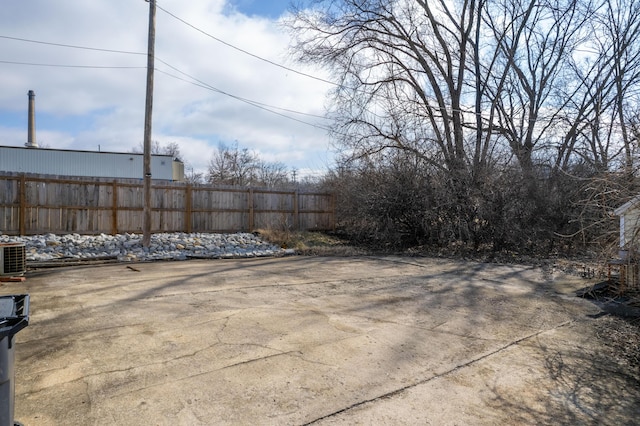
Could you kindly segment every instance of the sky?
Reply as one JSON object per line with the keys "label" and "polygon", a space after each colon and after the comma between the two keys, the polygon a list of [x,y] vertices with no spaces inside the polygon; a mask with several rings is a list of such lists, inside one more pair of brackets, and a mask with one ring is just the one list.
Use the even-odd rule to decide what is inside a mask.
{"label": "sky", "polygon": [[[178,144],[188,171],[204,172],[219,144],[249,149],[267,162],[281,162],[300,176],[320,175],[334,164],[325,120],[326,94],[332,85],[301,75],[293,70],[328,80],[326,73],[295,63],[288,55],[290,37],[279,22],[287,13],[290,0],[161,0],[157,2],[152,140],[164,145],[174,142]],[[6,2],[0,15],[0,146],[24,146],[27,140],[28,90],[34,90],[36,105],[36,143],[49,148],[123,152],[142,149],[144,122],[149,4],[143,0],[82,1],[78,0],[30,0],[19,2]]]}

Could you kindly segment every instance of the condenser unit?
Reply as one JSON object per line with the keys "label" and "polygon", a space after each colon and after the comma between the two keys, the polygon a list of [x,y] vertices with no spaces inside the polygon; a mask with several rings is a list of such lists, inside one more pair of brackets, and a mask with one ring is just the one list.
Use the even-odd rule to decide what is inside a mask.
{"label": "condenser unit", "polygon": [[25,246],[23,243],[0,243],[0,276],[18,276],[23,275],[26,271]]}

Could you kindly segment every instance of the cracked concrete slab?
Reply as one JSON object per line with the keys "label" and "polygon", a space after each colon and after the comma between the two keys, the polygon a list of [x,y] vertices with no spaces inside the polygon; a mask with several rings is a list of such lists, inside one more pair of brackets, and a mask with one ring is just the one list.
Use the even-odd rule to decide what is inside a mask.
{"label": "cracked concrete slab", "polygon": [[[31,293],[31,324],[16,336],[16,419],[28,425],[107,425],[135,423],[161,425],[260,424],[501,424],[579,423],[618,424],[637,417],[640,397],[636,378],[621,374],[609,374],[605,385],[596,373],[596,383],[589,383],[584,366],[599,366],[599,347],[590,327],[598,307],[568,294],[588,283],[575,277],[556,275],[551,277],[535,267],[395,257],[322,258],[317,256],[269,259],[217,260],[136,264],[137,273],[122,264],[97,267],[77,267],[31,272],[25,282],[4,286],[5,293]],[[624,389],[626,404],[614,404],[612,398]]]}

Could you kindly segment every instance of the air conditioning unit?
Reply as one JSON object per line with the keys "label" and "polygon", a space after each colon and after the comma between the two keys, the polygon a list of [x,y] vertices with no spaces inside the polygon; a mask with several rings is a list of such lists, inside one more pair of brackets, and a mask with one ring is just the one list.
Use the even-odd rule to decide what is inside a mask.
{"label": "air conditioning unit", "polygon": [[25,243],[0,243],[0,276],[22,276],[26,271],[25,248]]}

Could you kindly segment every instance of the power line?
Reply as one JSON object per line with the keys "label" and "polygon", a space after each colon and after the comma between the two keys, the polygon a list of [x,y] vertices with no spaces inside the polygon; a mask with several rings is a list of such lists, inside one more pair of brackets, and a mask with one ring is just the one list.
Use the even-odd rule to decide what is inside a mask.
{"label": "power line", "polygon": [[198,83],[197,85],[192,82],[173,75],[160,70],[158,71],[177,79],[187,82],[196,86],[205,88],[231,97],[257,106],[258,105],[283,111],[306,116],[324,119],[327,117],[289,109],[276,106],[260,102],[228,93],[209,84],[183,71],[163,60],[156,57],[156,60],[164,64],[170,68],[185,76]]}
{"label": "power line", "polygon": [[66,44],[58,43],[48,42],[37,40],[27,39],[8,36],[0,35],[0,38],[5,39],[30,43],[47,45],[61,47],[79,49],[104,52],[125,54],[138,55],[146,55],[146,53],[141,52],[137,52],[118,50],[99,48],[84,46]]}
{"label": "power line", "polygon": [[[316,118],[327,119],[327,117],[284,108],[241,97],[217,88],[190,75],[180,70],[167,62],[156,57],[156,60],[162,63],[181,74],[182,74],[194,81],[190,81],[156,68],[157,71],[168,76],[176,79],[223,95],[229,97],[288,119],[320,129],[330,131],[332,130],[327,127],[291,117],[273,110],[274,109],[292,113]],[[145,66],[114,66],[80,65],[39,63],[12,61],[0,60],[1,64],[63,68],[96,69],[145,69]],[[39,43],[71,48],[77,48],[118,53],[136,53],[107,49],[103,49],[44,42],[37,42]],[[620,133],[621,123],[610,123],[606,122],[601,124],[608,126],[617,127],[611,131],[616,134]],[[548,123],[562,119],[554,119],[538,117],[535,122],[542,123]],[[461,110],[459,111],[470,115],[483,114],[470,111]],[[0,36],[0,38],[12,38],[10,37]],[[32,41],[30,40],[20,40],[23,41]]]}
{"label": "power line", "polygon": [[[176,79],[216,92],[272,113],[319,129],[328,130],[326,127],[300,120],[272,110],[276,109],[296,114],[325,119],[326,117],[302,112],[275,106],[245,98],[229,93],[208,84],[182,71],[165,61],[156,57],[157,60],[174,70],[197,82],[198,84],[194,83],[156,68],[157,71]],[[147,55],[143,53],[111,49],[96,48],[92,47],[40,41],[0,35],[0,38],[32,43],[68,48],[88,50],[115,53],[141,55]],[[69,68],[108,69],[143,69],[146,67],[138,66],[105,66],[83,65],[53,64],[10,61],[0,60],[0,63],[18,65]]]}
{"label": "power line", "polygon": [[[339,84],[310,75],[298,71],[253,54],[209,34],[165,10],[156,4],[157,8],[162,10],[189,26],[219,42],[251,56],[276,66],[304,76],[337,86],[341,86]],[[301,112],[270,105],[228,94],[183,72],[164,61],[156,57],[157,61],[161,62],[180,73],[203,84],[193,84],[196,86],[209,89],[246,102],[251,104],[264,106],[298,114],[321,118],[327,118],[325,117]],[[105,52],[138,55],[146,55],[146,53],[109,49],[99,48],[41,41],[0,35],[0,38],[32,43],[61,47]],[[0,63],[19,65],[70,68],[121,69],[136,69],[145,67],[121,66],[102,66],[68,65],[33,63],[0,60]],[[162,71],[157,70],[170,76],[186,82],[193,83],[176,77]],[[470,114],[479,114],[470,111],[460,110],[459,112]],[[382,118],[377,114],[367,111],[378,118]],[[379,98],[383,95],[373,94]]]}
{"label": "power line", "polygon": [[[340,84],[306,73],[265,58],[236,46],[213,35],[203,30],[160,6],[156,2],[156,8],[162,11],[182,23],[224,45],[254,58],[293,73],[335,86],[340,86]],[[146,55],[146,53],[113,49],[98,48],[86,46],[58,43],[1,35],[0,38],[5,39],[30,43],[47,45],[61,47],[113,53],[117,53],[135,55]]]}
{"label": "power line", "polygon": [[[157,5],[156,2],[156,7],[184,24],[209,37],[225,45],[241,52],[255,58],[294,73],[339,87],[346,87],[333,82],[308,74],[304,73],[259,56],[218,38],[210,34]],[[0,35],[0,39],[5,39],[30,43],[77,49],[103,52],[146,56],[146,53],[113,49],[98,48],[86,46],[58,43]],[[36,66],[67,68],[124,69],[136,69],[145,67],[121,66],[101,66],[79,65],[48,64],[11,61],[6,61],[0,60],[0,63],[17,65]],[[256,101],[248,100],[249,102],[298,114],[326,118],[319,116],[295,111],[260,103]],[[184,73],[166,62],[156,58],[161,62],[184,75],[197,81],[199,81],[194,77]],[[472,115],[482,115],[481,112],[462,110],[453,110],[450,112],[459,112]],[[382,118],[378,115],[370,111],[366,111],[377,117]],[[379,97],[384,97],[376,93],[374,96]],[[537,122],[545,121],[538,119]]]}
{"label": "power line", "polygon": [[[292,117],[288,115],[280,113],[271,109],[272,108],[282,109],[282,108],[270,106],[264,104],[237,96],[219,89],[197,80],[197,82],[189,81],[178,76],[174,75],[162,70],[157,69],[155,70],[168,76],[188,83],[223,95],[237,100],[279,116],[326,131],[331,131],[328,127],[312,123]],[[303,113],[290,110],[290,112],[301,114],[305,114]]]}
{"label": "power line", "polygon": [[[210,34],[181,18],[161,7],[156,4],[156,7],[169,15],[175,19],[218,42],[252,57],[288,71],[295,73],[299,75],[319,81],[336,86],[341,86],[334,82],[311,75],[286,66],[247,51]],[[146,53],[113,49],[99,48],[94,47],[59,43],[8,36],[0,35],[1,39],[11,40],[37,44],[94,51],[135,55],[146,55]]]}
{"label": "power line", "polygon": [[[333,86],[342,88],[343,87],[353,90],[362,91],[362,89],[354,88],[350,88],[341,84],[328,80],[306,73],[297,70],[265,58],[229,43],[211,34],[183,19],[172,13],[156,3],[157,8],[187,26],[220,43],[242,53],[269,64],[294,73],[299,75],[319,81]],[[379,118],[384,118],[371,111],[367,110],[365,111]],[[374,92],[374,96],[381,97],[381,96]]]}
{"label": "power line", "polygon": [[[347,87],[334,82],[305,73],[283,65],[247,51],[208,33],[160,6],[156,2],[156,7],[180,22],[224,45],[250,56],[275,66],[300,75],[338,87]],[[146,56],[146,53],[112,49],[98,48],[86,46],[58,43],[0,35],[0,39],[5,39],[30,43],[85,50],[104,52]],[[34,63],[0,60],[0,63],[17,65],[55,67],[64,68],[129,69],[145,68],[144,67],[124,66],[106,66],[72,65],[52,64]],[[228,96],[253,104],[277,109],[302,115],[306,115],[321,118],[326,118],[319,116],[300,112],[270,105],[228,94]],[[156,57],[157,60],[161,62],[180,73],[205,85],[200,87],[207,88],[225,94],[227,94],[179,70],[166,62],[161,60]],[[451,110],[451,112],[459,112],[471,115],[482,115],[482,112],[478,112],[461,109],[459,110]],[[368,110],[364,110],[379,118],[384,118],[377,114]],[[373,96],[383,98],[384,96],[374,92]],[[363,89],[358,89],[350,88],[353,90],[361,91]],[[544,120],[538,119],[539,122]]]}
{"label": "power line", "polygon": [[[325,117],[293,110],[271,105],[245,98],[221,90],[183,72],[164,61],[157,58],[155,59],[180,73],[185,75],[195,81],[190,81],[174,75],[162,70],[154,68],[159,72],[168,76],[211,91],[224,95],[285,118],[323,130],[330,130],[329,128],[292,117],[272,110],[277,109],[291,113],[313,117],[327,119]],[[21,62],[0,60],[0,63],[4,64],[30,66],[65,68],[102,69],[144,69],[147,67],[139,66],[105,66],[83,65],[54,64]]]}
{"label": "power line", "polygon": [[265,58],[229,43],[199,28],[169,11],[156,4],[157,8],[182,23],[201,33],[206,36],[211,38],[216,41],[251,57],[302,76],[326,83],[335,86],[340,86],[340,84],[306,73],[297,70],[286,66]]}
{"label": "power line", "polygon": [[49,67],[68,68],[75,68],[98,69],[143,69],[146,67],[138,66],[108,66],[86,65],[80,65],[58,64],[36,63],[26,62],[10,61],[0,60],[0,63],[7,64],[15,65],[34,66]]}

